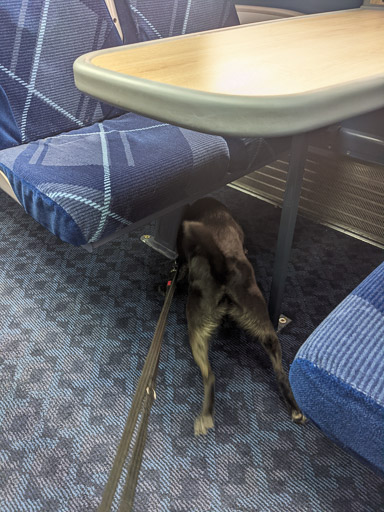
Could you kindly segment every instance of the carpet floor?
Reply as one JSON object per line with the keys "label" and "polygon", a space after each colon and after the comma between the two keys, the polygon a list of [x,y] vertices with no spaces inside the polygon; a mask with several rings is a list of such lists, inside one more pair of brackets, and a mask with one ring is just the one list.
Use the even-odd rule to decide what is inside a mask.
{"label": "carpet floor", "polygon": [[[157,288],[167,277],[170,263],[138,240],[138,231],[89,253],[60,242],[24,213],[18,205],[1,192],[0,201],[0,511],[88,512],[97,510],[162,304]],[[200,374],[189,350],[185,314],[186,288],[181,286],[175,293],[164,340],[157,383],[157,397],[151,413],[148,437],[135,502],[135,512],[376,512],[383,509],[384,480],[324,436],[312,423],[301,427],[291,422],[278,394],[270,363],[257,342],[226,321],[212,339],[211,361],[216,377],[216,424],[206,437],[193,437],[193,421],[200,408],[203,391]],[[279,334],[287,371],[300,345],[329,312],[384,259],[380,249],[299,217],[296,230],[283,308],[283,312],[294,321]],[[216,195],[230,208],[245,230],[247,247],[261,288],[267,296],[271,277],[280,210],[227,187]]]}

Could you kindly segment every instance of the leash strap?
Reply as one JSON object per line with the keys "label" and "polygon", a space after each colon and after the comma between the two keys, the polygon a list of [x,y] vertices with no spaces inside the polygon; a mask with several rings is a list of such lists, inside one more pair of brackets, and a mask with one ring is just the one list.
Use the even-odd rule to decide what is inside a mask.
{"label": "leash strap", "polygon": [[128,455],[138,418],[141,412],[141,420],[138,428],[119,508],[119,512],[128,512],[132,510],[135,492],[147,435],[147,428],[151,407],[156,396],[155,387],[157,372],[160,356],[160,351],[166,323],[176,284],[178,269],[175,261],[167,284],[165,301],[158,321],[151,345],[149,349],[130,409],[122,437],[119,444],[108,480],[103,493],[102,500],[97,512],[109,512],[111,508],[124,465]]}

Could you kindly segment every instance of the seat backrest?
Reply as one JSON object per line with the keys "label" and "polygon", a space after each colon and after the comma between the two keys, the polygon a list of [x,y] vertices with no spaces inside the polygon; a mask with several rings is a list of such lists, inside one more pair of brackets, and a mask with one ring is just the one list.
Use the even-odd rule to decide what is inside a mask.
{"label": "seat backrest", "polygon": [[[100,120],[117,114],[117,110],[83,94],[75,87],[72,66],[75,59],[82,54],[90,51],[118,45],[122,43],[103,0],[0,0],[0,84],[6,96],[21,134],[21,139],[23,143],[91,124]],[[2,101],[5,105],[6,98],[1,97]]]}
{"label": "seat backrest", "polygon": [[115,0],[115,2],[123,30],[125,43],[138,42],[225,27],[239,24],[239,22],[233,2],[229,0]]}

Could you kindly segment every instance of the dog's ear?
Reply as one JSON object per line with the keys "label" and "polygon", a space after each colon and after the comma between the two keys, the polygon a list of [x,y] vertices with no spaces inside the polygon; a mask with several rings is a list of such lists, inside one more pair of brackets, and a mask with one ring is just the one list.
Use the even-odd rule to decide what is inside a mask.
{"label": "dog's ear", "polygon": [[182,225],[183,233],[183,245],[184,253],[191,256],[194,255],[200,255],[206,257],[210,264],[212,276],[223,285],[226,281],[227,269],[226,260],[224,255],[219,248],[216,243],[209,228],[206,227],[203,223],[195,221],[184,221]]}

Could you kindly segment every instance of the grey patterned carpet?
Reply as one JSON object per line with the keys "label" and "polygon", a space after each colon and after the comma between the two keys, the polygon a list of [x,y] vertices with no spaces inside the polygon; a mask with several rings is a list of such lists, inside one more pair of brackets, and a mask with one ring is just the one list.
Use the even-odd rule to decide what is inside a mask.
{"label": "grey patterned carpet", "polygon": [[[138,240],[139,232],[105,246],[92,254],[61,243],[26,215],[17,204],[0,192],[0,511],[88,512],[97,509],[163,300],[155,289],[167,278],[169,263]],[[175,295],[165,336],[158,377],[157,396],[151,414],[148,439],[134,507],[137,512],[312,512],[376,512],[383,509],[383,479],[324,437],[314,425],[298,426],[291,423],[278,395],[268,359],[257,344],[229,322],[223,325],[213,339],[211,362],[216,375],[216,427],[206,437],[194,438],[193,421],[200,408],[202,389],[200,377],[189,350],[184,312],[186,291],[182,286]],[[382,251],[299,217],[290,267],[283,312],[294,320],[280,335],[286,369],[312,329],[382,260]],[[262,290],[268,292],[280,210],[228,188],[218,194],[245,228],[248,249]]]}

